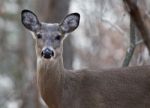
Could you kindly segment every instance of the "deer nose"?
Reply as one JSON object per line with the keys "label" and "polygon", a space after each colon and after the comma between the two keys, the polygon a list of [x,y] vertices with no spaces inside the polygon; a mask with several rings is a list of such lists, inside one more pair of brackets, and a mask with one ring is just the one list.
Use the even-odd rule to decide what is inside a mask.
{"label": "deer nose", "polygon": [[54,57],[54,53],[51,49],[47,48],[42,51],[41,56],[47,59],[50,59],[53,55]]}

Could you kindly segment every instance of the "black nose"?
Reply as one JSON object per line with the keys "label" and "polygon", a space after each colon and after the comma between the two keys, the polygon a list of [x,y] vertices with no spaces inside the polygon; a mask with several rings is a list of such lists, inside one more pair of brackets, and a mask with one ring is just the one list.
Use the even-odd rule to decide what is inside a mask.
{"label": "black nose", "polygon": [[50,59],[53,55],[54,57],[54,53],[51,49],[47,48],[43,50],[41,54],[41,56],[42,56],[47,59]]}

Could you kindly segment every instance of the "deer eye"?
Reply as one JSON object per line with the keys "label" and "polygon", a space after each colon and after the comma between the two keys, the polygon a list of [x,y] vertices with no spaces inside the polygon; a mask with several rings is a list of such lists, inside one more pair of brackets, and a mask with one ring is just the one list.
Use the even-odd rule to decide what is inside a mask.
{"label": "deer eye", "polygon": [[55,38],[55,40],[61,40],[61,36],[59,35],[58,34]]}
{"label": "deer eye", "polygon": [[40,39],[42,38],[42,35],[41,34],[37,34],[37,38]]}

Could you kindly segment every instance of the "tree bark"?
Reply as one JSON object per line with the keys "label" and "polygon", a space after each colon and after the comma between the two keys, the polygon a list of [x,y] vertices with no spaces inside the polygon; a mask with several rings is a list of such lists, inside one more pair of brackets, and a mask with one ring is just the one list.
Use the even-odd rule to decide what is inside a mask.
{"label": "tree bark", "polygon": [[[43,20],[50,23],[56,23],[61,22],[61,21],[65,16],[66,15],[67,15],[69,8],[70,0],[46,0],[42,1],[39,1],[38,7],[42,6],[41,5],[44,6],[44,8],[42,7],[42,10],[41,8],[37,8],[40,9],[39,12]],[[70,69],[72,68],[73,56],[73,48],[71,42],[71,38],[72,37],[68,36],[64,43],[63,55],[64,65],[65,68]]]}
{"label": "tree bark", "polygon": [[144,14],[144,17],[136,3],[136,0],[123,0],[123,1],[125,5],[126,6],[127,6],[128,11],[132,19],[140,32],[145,44],[147,47],[150,53],[150,38],[149,34],[148,25],[145,23],[150,22],[146,20],[150,20],[145,18],[148,18],[146,14]]}

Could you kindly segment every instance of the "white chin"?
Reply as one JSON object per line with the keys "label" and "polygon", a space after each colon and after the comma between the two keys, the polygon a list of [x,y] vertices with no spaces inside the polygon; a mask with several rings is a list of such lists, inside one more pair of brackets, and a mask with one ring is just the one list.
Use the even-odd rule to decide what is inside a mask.
{"label": "white chin", "polygon": [[54,61],[54,57],[49,58],[49,59],[42,57],[38,57],[37,60],[38,63],[42,61],[46,62],[50,62]]}
{"label": "white chin", "polygon": [[54,61],[54,57],[48,58],[41,57],[42,60],[47,61]]}

